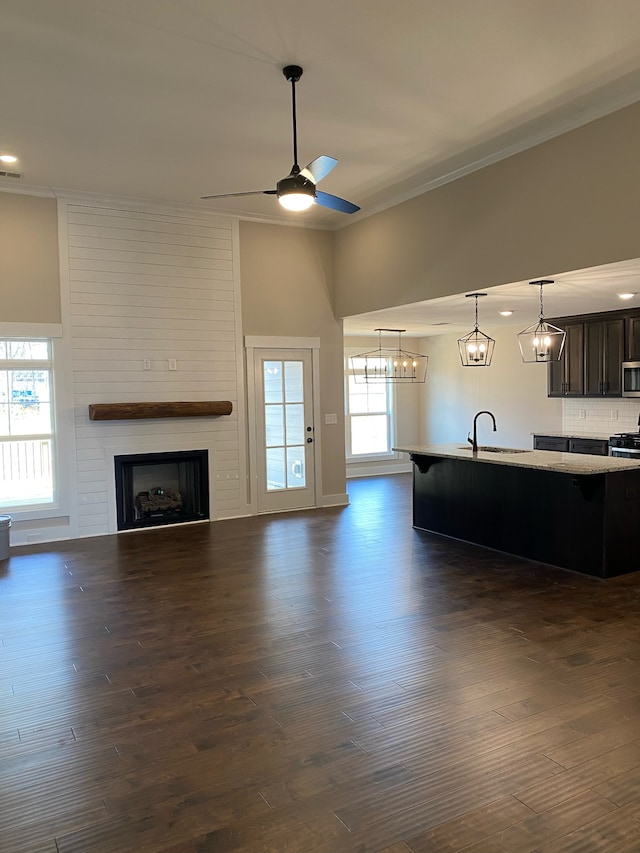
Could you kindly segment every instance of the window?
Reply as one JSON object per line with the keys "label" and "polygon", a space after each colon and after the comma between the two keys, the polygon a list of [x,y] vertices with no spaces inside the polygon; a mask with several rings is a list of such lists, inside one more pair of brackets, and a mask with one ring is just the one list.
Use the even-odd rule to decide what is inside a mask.
{"label": "window", "polygon": [[391,449],[393,441],[393,384],[385,382],[373,383],[356,382],[355,371],[364,375],[365,359],[351,359],[347,357],[345,361],[346,439],[346,454],[348,459],[357,459],[361,460],[395,456]]}
{"label": "window", "polygon": [[53,503],[55,491],[54,474],[53,394],[51,344],[50,340],[24,340],[0,339],[0,507],[17,507]]}

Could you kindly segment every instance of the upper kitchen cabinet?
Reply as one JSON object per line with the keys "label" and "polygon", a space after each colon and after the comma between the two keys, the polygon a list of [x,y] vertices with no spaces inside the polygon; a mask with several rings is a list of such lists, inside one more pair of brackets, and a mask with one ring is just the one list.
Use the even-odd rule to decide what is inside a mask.
{"label": "upper kitchen cabinet", "polygon": [[626,356],[625,360],[630,361],[640,361],[640,316],[630,316],[626,318]]}
{"label": "upper kitchen cabinet", "polygon": [[624,318],[597,321],[591,320],[584,323],[584,396],[621,397],[621,364],[624,358]]}
{"label": "upper kitchen cabinet", "polygon": [[552,323],[564,329],[566,333],[566,338],[562,357],[559,361],[549,362],[548,368],[548,396],[553,397],[576,396],[584,396],[584,323],[563,323],[554,319]]}
{"label": "upper kitchen cabinet", "polygon": [[640,309],[627,310],[555,319],[550,322],[565,330],[567,335],[561,361],[548,363],[548,395],[554,397],[574,396],[597,397],[622,397],[621,367],[622,361],[640,361]]}

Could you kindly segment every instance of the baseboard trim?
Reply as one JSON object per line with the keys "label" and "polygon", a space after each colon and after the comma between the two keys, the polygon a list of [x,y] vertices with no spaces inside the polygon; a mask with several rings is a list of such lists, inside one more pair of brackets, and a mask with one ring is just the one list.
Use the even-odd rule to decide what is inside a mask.
{"label": "baseboard trim", "polygon": [[377,476],[384,475],[402,473],[411,473],[413,464],[412,462],[404,462],[400,464],[387,464],[363,465],[347,466],[346,477],[347,479],[359,477]]}
{"label": "baseboard trim", "polygon": [[349,497],[347,493],[342,494],[328,495],[323,495],[322,500],[322,507],[343,506],[349,505]]}

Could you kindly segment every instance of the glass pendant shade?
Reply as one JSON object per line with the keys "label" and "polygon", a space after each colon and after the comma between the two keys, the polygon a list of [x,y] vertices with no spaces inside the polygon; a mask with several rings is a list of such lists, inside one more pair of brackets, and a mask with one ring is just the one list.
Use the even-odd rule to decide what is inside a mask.
{"label": "glass pendant shade", "polygon": [[[357,384],[372,384],[388,382],[395,383],[425,383],[429,357],[422,354],[403,349],[401,342],[401,333],[406,330],[387,329],[375,329],[378,334],[378,348],[349,357],[349,365],[353,382]],[[382,346],[382,332],[392,332],[398,335],[397,346]]]}
{"label": "glass pendant shade", "polygon": [[545,363],[557,361],[561,358],[564,347],[566,335],[565,331],[551,324],[544,320],[543,305],[543,286],[555,283],[551,280],[530,281],[529,285],[540,286],[540,314],[538,322],[526,328],[517,335],[518,342],[523,362],[528,363]]}
{"label": "glass pendant shade", "polygon": [[473,330],[458,340],[458,348],[461,360],[462,366],[473,367],[490,366],[496,341],[478,329],[478,298],[487,295],[484,293],[474,293],[472,294],[467,294],[467,298],[475,298],[475,325]]}

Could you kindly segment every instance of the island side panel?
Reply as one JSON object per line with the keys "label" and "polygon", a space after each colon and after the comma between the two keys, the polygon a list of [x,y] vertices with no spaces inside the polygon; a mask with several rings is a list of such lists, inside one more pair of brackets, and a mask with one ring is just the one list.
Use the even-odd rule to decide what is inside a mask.
{"label": "island side panel", "polygon": [[640,534],[640,469],[623,471],[607,475],[606,482],[607,491],[605,506],[605,530],[607,578],[640,570],[640,550],[638,546],[638,538]]}
{"label": "island side panel", "polygon": [[604,530],[605,474],[577,477],[561,472],[449,458],[414,456],[414,527],[446,535],[519,556],[599,577],[607,577]]}

